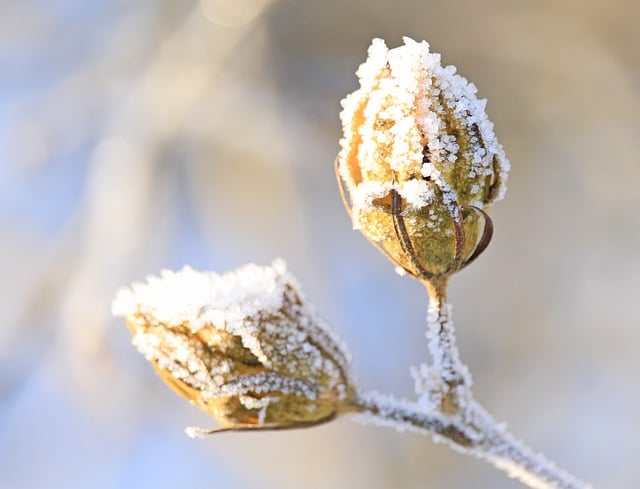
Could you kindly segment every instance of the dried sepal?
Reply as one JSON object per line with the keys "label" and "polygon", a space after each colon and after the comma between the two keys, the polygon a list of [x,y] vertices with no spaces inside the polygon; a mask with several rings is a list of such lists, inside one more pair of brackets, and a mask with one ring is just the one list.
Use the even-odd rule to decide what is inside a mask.
{"label": "dried sepal", "polygon": [[429,45],[406,38],[404,46],[389,51],[381,39],[373,39],[367,60],[359,69],[360,88],[343,100],[341,150],[336,163],[336,170],[355,229],[360,229],[369,240],[379,245],[393,262],[409,273],[424,280],[443,279],[473,261],[488,244],[493,228],[486,210],[492,202],[503,197],[509,165],[485,112],[485,101],[476,99],[476,88],[456,73],[454,66],[441,67],[439,54],[429,52]]}
{"label": "dried sepal", "polygon": [[[286,272],[284,262],[278,260],[271,268],[249,265],[221,276],[210,272],[197,272],[189,268],[176,272],[164,271],[160,277],[150,277],[146,284],[133,284],[131,288],[121,290],[114,302],[114,313],[124,317],[134,335],[133,343],[151,363],[159,375],[173,390],[216,418],[225,430],[266,429],[283,429],[308,426],[325,422],[352,408],[355,391],[349,371],[349,356],[345,348],[305,301],[293,277]],[[190,429],[192,435],[217,431]]]}

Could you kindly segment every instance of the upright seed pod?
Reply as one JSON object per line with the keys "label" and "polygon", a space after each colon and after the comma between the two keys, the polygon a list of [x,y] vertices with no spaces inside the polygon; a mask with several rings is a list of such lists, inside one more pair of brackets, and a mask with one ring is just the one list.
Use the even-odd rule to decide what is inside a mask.
{"label": "upright seed pod", "polygon": [[452,66],[442,67],[439,54],[429,52],[429,44],[405,38],[405,45],[389,51],[382,39],[374,39],[369,49],[369,57],[357,72],[361,87],[343,100],[341,150],[336,161],[336,170],[354,226],[373,242],[397,265],[418,278],[428,281],[448,276],[474,260],[490,242],[493,227],[486,212],[490,204],[504,196],[509,163],[493,132],[493,124],[488,120],[485,110],[486,101],[476,99],[476,87],[457,74]]}

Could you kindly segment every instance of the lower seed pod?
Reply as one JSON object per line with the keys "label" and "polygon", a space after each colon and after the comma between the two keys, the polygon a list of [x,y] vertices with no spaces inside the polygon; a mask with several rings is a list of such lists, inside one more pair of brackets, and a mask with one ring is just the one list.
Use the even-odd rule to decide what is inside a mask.
{"label": "lower seed pod", "polygon": [[[136,347],[148,359],[164,381],[178,393],[217,419],[224,429],[281,429],[313,425],[327,421],[350,409],[356,393],[349,372],[349,356],[345,348],[305,301],[293,277],[286,272],[284,261],[276,261],[272,267],[245,266],[235,271],[222,275],[185,268],[178,272],[164,271],[160,277],[150,277],[146,284],[133,284],[129,289],[120,290],[113,304],[114,314],[125,317]],[[213,430],[192,430],[191,434],[202,434]]]}

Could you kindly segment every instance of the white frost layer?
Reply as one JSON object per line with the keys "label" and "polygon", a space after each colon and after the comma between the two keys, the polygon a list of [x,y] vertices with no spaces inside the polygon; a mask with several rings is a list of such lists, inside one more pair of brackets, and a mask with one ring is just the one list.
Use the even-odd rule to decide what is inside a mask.
{"label": "white frost layer", "polygon": [[124,288],[119,290],[112,304],[113,315],[126,317],[135,314],[145,314],[168,326],[186,323],[195,331],[207,324],[215,324],[217,328],[226,329],[231,332],[245,318],[254,316],[260,312],[277,311],[282,305],[285,287],[288,283],[296,288],[296,280],[287,272],[285,262],[280,259],[274,261],[271,267],[260,267],[253,264],[249,264],[221,275],[211,272],[202,272],[186,267],[179,271],[162,270],[160,277],[149,276],[146,283],[135,283],[129,288]]}

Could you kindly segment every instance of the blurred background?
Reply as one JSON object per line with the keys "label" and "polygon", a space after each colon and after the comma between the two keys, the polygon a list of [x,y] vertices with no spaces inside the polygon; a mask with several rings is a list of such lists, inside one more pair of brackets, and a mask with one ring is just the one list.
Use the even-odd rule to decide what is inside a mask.
{"label": "blurred background", "polygon": [[111,318],[110,303],[117,287],[165,268],[193,267],[221,272],[252,261],[262,265],[283,256],[319,311],[350,345],[361,386],[411,398],[414,389],[407,369],[425,359],[424,322],[427,300],[421,284],[394,274],[391,266],[352,228],[339,198],[331,165],[338,151],[340,98],[357,87],[355,73],[373,36],[398,46],[403,35],[426,40],[478,88],[513,166],[506,200],[494,205],[495,240],[479,261],[454,279],[451,292],[462,355],[474,374],[476,396],[499,419],[508,421],[514,433],[596,487],[639,488],[640,336],[640,190],[640,53],[637,40],[640,3],[621,0],[530,1],[340,0],[161,0],[155,1],[3,0],[0,4],[0,309],[0,486],[4,488],[161,488],[165,487],[248,488],[521,488],[488,465],[433,444],[427,437],[356,424],[346,419],[313,429],[280,433],[228,434],[192,441],[182,433],[185,425],[214,426],[214,421],[171,392],[132,346],[123,321]]}

